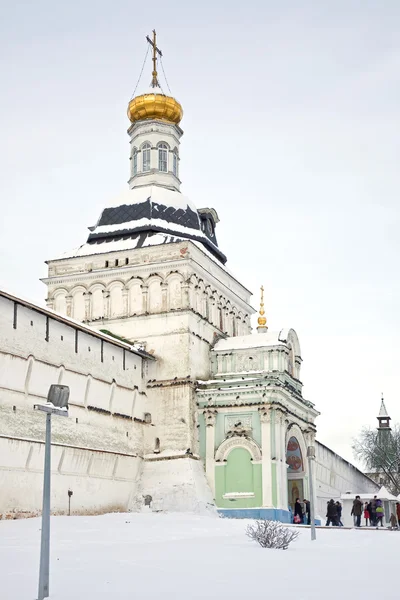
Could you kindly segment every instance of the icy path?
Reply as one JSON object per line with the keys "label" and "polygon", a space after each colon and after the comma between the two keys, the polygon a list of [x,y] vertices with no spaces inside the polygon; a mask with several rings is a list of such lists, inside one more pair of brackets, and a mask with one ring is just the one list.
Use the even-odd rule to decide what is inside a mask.
{"label": "icy path", "polygon": [[[244,534],[246,522],[177,514],[162,515],[115,514],[96,517],[52,517],[52,534],[50,600],[184,600],[214,598],[231,600],[251,598],[285,600],[353,600],[398,599],[400,594],[397,573],[400,532],[340,530],[317,531],[318,540],[311,544],[309,530],[303,530],[299,539],[286,551],[265,550],[248,540]],[[6,600],[32,600],[36,599],[40,532],[40,519],[0,521],[0,598]]]}

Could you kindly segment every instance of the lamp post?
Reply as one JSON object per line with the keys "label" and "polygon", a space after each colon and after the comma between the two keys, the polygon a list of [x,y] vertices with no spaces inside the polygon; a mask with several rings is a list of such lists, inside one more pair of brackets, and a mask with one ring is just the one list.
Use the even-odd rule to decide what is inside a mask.
{"label": "lamp post", "polygon": [[33,408],[46,413],[45,457],[44,466],[44,477],[43,494],[42,517],[41,540],[38,600],[43,600],[49,596],[49,563],[50,541],[50,498],[51,476],[51,414],[68,417],[68,409],[69,387],[61,385],[51,385],[47,397],[47,403],[43,404],[35,404]]}
{"label": "lamp post", "polygon": [[311,533],[311,539],[313,542],[316,538],[315,517],[314,491],[314,471],[315,449],[314,445],[307,448],[307,453],[309,472],[310,509]]}

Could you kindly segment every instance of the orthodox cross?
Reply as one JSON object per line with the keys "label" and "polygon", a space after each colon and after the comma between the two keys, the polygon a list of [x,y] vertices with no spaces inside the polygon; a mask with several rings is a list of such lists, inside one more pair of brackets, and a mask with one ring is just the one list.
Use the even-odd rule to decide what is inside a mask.
{"label": "orthodox cross", "polygon": [[153,30],[153,39],[151,40],[149,36],[146,36],[147,42],[152,46],[153,52],[153,59],[152,57],[153,65],[151,87],[160,87],[159,84],[157,74],[157,53],[162,58],[162,53],[160,49],[156,46],[156,32],[157,31]]}

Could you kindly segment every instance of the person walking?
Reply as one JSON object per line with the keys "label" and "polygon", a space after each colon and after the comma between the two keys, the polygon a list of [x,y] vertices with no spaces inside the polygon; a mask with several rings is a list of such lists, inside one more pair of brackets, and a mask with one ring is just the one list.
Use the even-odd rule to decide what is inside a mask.
{"label": "person walking", "polygon": [[371,526],[375,526],[376,524],[376,510],[377,500],[377,496],[374,496],[374,497],[370,504],[371,504],[370,511],[370,522]]}
{"label": "person walking", "polygon": [[339,526],[343,526],[342,519],[341,521],[342,513],[342,506],[340,502],[338,501],[336,502],[337,512],[337,521]]}
{"label": "person walking", "polygon": [[356,528],[361,526],[361,517],[363,509],[363,505],[358,494],[353,502],[352,513],[351,513],[355,518],[356,522],[355,523]]}
{"label": "person walking", "polygon": [[298,499],[297,497],[295,502],[294,509],[294,523],[298,524],[302,524],[303,522],[303,512],[299,497]]}
{"label": "person walking", "polygon": [[384,527],[383,522],[384,514],[384,510],[382,504],[383,503],[379,500],[377,500],[376,511],[376,527],[378,527],[380,523],[381,528],[382,527]]}
{"label": "person walking", "polygon": [[307,519],[307,525],[310,525],[311,523],[311,514],[310,501],[304,499],[305,512]]}
{"label": "person walking", "polygon": [[400,502],[397,502],[396,505],[396,515],[398,520],[398,524],[400,528]]}
{"label": "person walking", "polygon": [[332,499],[328,502],[327,509],[327,513],[326,518],[327,516],[326,526],[328,527],[331,522],[334,527],[338,525],[337,519],[338,519],[337,507],[333,499]]}
{"label": "person walking", "polygon": [[368,527],[370,518],[369,507],[369,503],[365,501],[364,510],[365,526]]}

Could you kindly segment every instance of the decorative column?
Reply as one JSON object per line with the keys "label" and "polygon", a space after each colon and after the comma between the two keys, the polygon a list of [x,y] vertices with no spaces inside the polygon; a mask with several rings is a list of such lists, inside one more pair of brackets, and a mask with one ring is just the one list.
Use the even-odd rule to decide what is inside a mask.
{"label": "decorative column", "polygon": [[103,318],[106,319],[108,319],[110,315],[110,292],[106,290],[103,290],[103,295],[104,309],[103,314],[104,314]]}
{"label": "decorative column", "polygon": [[148,286],[144,285],[141,286],[142,292],[142,311],[145,315],[148,311]]}
{"label": "decorative column", "polygon": [[124,288],[122,290],[122,312],[123,316],[128,316],[128,296],[129,292],[128,289]]}
{"label": "decorative column", "polygon": [[214,499],[215,495],[215,424],[218,411],[214,409],[207,409],[203,412],[206,428],[206,476]]}
{"label": "decorative column", "polygon": [[287,481],[286,460],[284,427],[284,422],[285,414],[281,409],[276,409],[275,414],[276,458],[277,488],[277,508],[287,510],[287,506],[285,504],[285,496],[287,496]]}
{"label": "decorative column", "polygon": [[168,288],[168,284],[164,283],[162,284],[161,285],[161,291],[162,305],[161,309],[165,312],[168,310],[167,300]]}
{"label": "decorative column", "polygon": [[261,423],[261,435],[262,457],[262,497],[263,506],[267,508],[273,508],[272,493],[272,475],[271,462],[272,458],[271,453],[271,421],[272,411],[269,406],[264,406],[259,408],[259,411]]}
{"label": "decorative column", "polygon": [[68,317],[72,317],[72,301],[73,299],[71,295],[67,295],[65,299],[66,299],[66,314]]}
{"label": "decorative column", "polygon": [[83,294],[84,298],[85,312],[85,321],[90,321],[91,319],[91,313],[90,296],[92,295],[91,292],[84,292]]}

